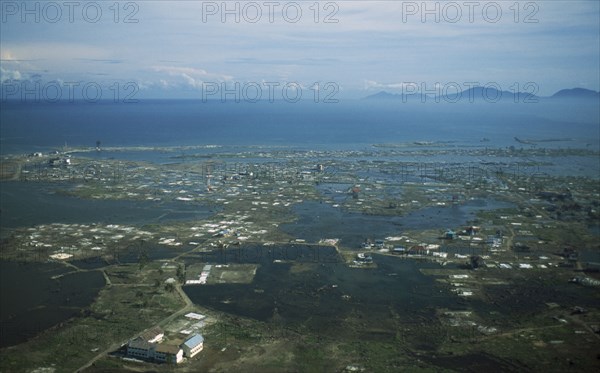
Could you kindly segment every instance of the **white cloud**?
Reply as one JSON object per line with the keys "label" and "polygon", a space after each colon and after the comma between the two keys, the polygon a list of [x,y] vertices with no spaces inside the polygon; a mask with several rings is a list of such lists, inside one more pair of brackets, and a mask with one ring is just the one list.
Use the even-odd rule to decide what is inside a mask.
{"label": "white cloud", "polygon": [[[514,22],[514,2],[485,2],[500,4],[504,12],[499,23],[486,22],[482,14],[484,3],[478,5],[474,22],[469,22],[465,2],[454,2],[462,7],[463,19],[458,23],[445,22],[453,13],[443,13],[441,22],[435,22],[430,15],[424,23],[419,13],[403,18],[403,8],[412,4],[422,7],[424,2],[376,1],[352,1],[330,2],[338,7],[334,16],[339,23],[325,23],[324,19],[334,8],[324,9],[326,2],[320,2],[320,22],[313,22],[314,2],[299,2],[304,12],[300,23],[289,23],[281,18],[281,4],[273,24],[266,17],[256,24],[245,22],[222,22],[217,14],[206,22],[202,20],[203,3],[199,1],[151,1],[139,3],[138,23],[108,24],[93,24],[80,22],[61,24],[24,24],[20,22],[7,23],[0,34],[3,76],[42,74],[47,77],[69,80],[138,81],[154,90],[187,91],[195,90],[204,82],[246,82],[275,81],[282,83],[295,80],[309,87],[314,82],[334,81],[352,94],[370,89],[400,90],[409,87],[407,82],[428,82],[428,88],[436,82],[501,81],[505,85],[534,81],[541,85],[574,86],[583,81],[597,88],[598,74],[598,1],[520,2],[520,22]],[[538,23],[523,23],[533,8],[524,8],[529,2],[539,7],[535,14]],[[438,1],[441,11],[451,2]]]}
{"label": "white cloud", "polygon": [[409,90],[412,92],[418,90],[419,85],[414,82],[409,82],[387,83],[381,83],[376,81],[370,80],[365,80],[364,85],[365,90],[383,89],[400,90]]}
{"label": "white cloud", "polygon": [[30,43],[24,43],[9,45],[5,45],[10,50],[7,54],[19,60],[36,60],[59,61],[63,62],[67,61],[71,62],[75,60],[83,58],[92,59],[105,59],[112,58],[112,53],[109,49],[86,44],[58,42],[48,43],[28,42]]}
{"label": "white cloud", "polygon": [[[200,88],[204,82],[221,82],[230,81],[234,78],[228,75],[212,73],[207,72],[206,70],[188,67],[164,66],[154,66],[152,69],[157,72],[165,73],[172,77],[180,77],[188,85],[194,88]],[[160,79],[161,85],[166,87],[173,83],[165,79]]]}
{"label": "white cloud", "polygon": [[0,82],[4,82],[12,80],[21,80],[22,78],[22,74],[17,70],[12,70],[6,69],[0,66]]}

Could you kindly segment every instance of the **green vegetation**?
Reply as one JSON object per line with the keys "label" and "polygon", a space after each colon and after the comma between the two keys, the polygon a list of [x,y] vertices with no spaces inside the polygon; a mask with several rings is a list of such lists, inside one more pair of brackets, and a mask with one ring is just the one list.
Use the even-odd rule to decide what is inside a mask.
{"label": "green vegetation", "polygon": [[118,273],[120,281],[102,290],[93,304],[81,316],[47,331],[30,341],[3,351],[0,361],[0,371],[7,372],[29,371],[42,367],[53,367],[58,372],[73,372],[97,355],[111,346],[115,349],[130,338],[180,309],[183,305],[177,293],[166,293],[148,283],[139,283],[141,279],[151,278],[157,270],[150,268],[144,269],[141,273],[133,266],[115,266],[107,268],[106,272],[110,275]]}

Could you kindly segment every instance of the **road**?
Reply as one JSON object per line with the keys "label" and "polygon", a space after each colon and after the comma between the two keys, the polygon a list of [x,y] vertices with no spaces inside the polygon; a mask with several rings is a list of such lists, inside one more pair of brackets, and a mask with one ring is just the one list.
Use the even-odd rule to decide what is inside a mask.
{"label": "road", "polygon": [[[181,316],[186,313],[190,312],[194,310],[194,305],[187,295],[185,293],[182,288],[180,284],[176,284],[176,290],[184,302],[186,304],[181,309],[159,321],[159,322],[140,332],[139,334],[141,334],[147,330],[151,329],[155,327],[163,327],[175,319]],[[83,366],[76,370],[76,372],[82,372],[91,366],[97,361],[109,353],[116,350],[129,341],[129,339],[111,344],[108,348],[100,352],[90,360]]]}

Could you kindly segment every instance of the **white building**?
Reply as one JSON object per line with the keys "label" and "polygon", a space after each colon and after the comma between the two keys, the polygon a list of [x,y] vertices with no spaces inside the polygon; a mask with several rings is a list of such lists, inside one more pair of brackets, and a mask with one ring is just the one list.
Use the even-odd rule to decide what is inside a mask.
{"label": "white building", "polygon": [[202,352],[204,339],[202,335],[198,334],[194,334],[194,335],[188,338],[181,346],[186,357],[190,358],[194,356],[201,351]]}
{"label": "white building", "polygon": [[138,338],[129,342],[127,348],[127,356],[139,359],[155,361],[161,363],[172,363],[176,364],[181,362],[183,359],[183,350],[177,346],[164,344],[150,343]]}
{"label": "white building", "polygon": [[158,344],[155,349],[154,358],[156,361],[166,363],[172,363],[176,364],[181,362],[183,359],[183,350],[177,346],[171,345],[162,344]]}

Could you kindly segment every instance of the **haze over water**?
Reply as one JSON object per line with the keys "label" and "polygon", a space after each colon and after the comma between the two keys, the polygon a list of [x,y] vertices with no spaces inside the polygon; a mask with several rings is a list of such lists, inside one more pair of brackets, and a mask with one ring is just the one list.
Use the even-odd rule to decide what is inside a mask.
{"label": "haze over water", "polygon": [[[0,113],[0,147],[2,154],[41,151],[65,147],[95,147],[97,140],[105,147],[135,146],[238,145],[264,145],[324,149],[349,148],[380,143],[408,143],[418,141],[448,142],[495,147],[516,146],[530,147],[516,142],[514,138],[541,140],[548,139],[561,139],[570,141],[544,142],[538,146],[568,148],[579,147],[598,148],[600,114],[595,100],[573,101],[542,101],[532,104],[508,102],[466,102],[452,103],[385,101],[347,100],[329,104],[308,102],[260,102],[256,103],[189,100],[157,101],[151,100],[128,104],[107,102],[91,103],[21,103],[5,102]],[[483,137],[491,141],[481,144]]]}

